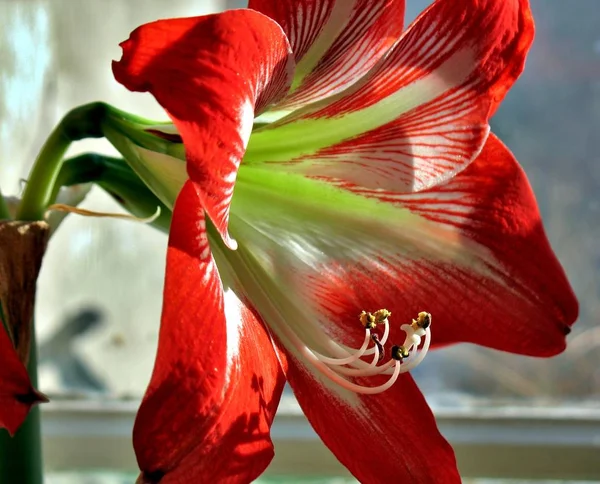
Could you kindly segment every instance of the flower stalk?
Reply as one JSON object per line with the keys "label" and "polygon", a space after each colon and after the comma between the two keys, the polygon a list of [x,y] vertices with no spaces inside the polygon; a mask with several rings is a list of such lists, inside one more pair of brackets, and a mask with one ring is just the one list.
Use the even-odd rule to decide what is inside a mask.
{"label": "flower stalk", "polygon": [[59,177],[63,164],[65,154],[72,142],[88,138],[100,138],[105,137],[128,159],[137,159],[136,147],[140,147],[160,153],[166,153],[173,144],[147,131],[157,123],[119,110],[105,103],[97,102],[78,107],[69,112],[52,132],[42,148],[34,164],[27,182],[17,216],[17,220],[42,220],[48,206],[54,201],[61,185]]}
{"label": "flower stalk", "polygon": [[7,220],[11,219],[10,213],[8,207],[8,206],[2,194],[1,189],[0,192],[0,220]]}
{"label": "flower stalk", "polygon": [[52,132],[42,148],[30,173],[17,216],[17,220],[39,220],[43,219],[46,208],[52,201],[52,196],[58,175],[60,171],[65,153],[72,142],[86,138],[94,138],[103,137],[98,124],[106,112],[107,106],[101,103],[93,103],[76,108],[66,115]]}

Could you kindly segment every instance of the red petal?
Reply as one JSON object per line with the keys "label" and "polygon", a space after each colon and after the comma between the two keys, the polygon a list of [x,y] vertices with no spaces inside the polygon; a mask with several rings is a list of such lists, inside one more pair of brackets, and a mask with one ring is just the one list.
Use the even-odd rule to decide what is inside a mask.
{"label": "red petal", "polygon": [[416,192],[446,180],[469,164],[481,149],[489,133],[487,121],[488,103],[479,104],[474,98],[466,102],[462,95],[450,95],[418,107],[399,117],[393,122],[307,156],[294,159],[286,166],[282,164],[277,167],[290,172],[297,172],[338,184],[340,180],[371,189],[392,191],[401,193]]}
{"label": "red petal", "polygon": [[189,180],[178,197],[173,215],[168,251],[163,310],[156,363],[150,384],[139,411],[134,428],[134,446],[142,473],[141,482],[249,482],[261,474],[273,457],[269,430],[285,381],[269,336],[260,322],[229,290],[225,293],[209,246],[198,188]]}
{"label": "red petal", "polygon": [[[312,176],[343,180],[366,188],[393,190],[397,192],[419,191],[444,182],[469,164],[481,150],[489,131],[488,118],[521,71],[533,36],[533,24],[527,2],[516,0],[472,0],[457,3],[453,0],[438,0],[414,22],[381,62],[376,65],[365,78],[330,102],[326,100],[314,107],[308,107],[253,136],[247,158],[249,162],[277,162],[274,168]],[[273,138],[290,140],[273,150]]]}
{"label": "red petal", "polygon": [[523,70],[526,55],[533,40],[534,28],[528,0],[466,0],[459,2],[452,0],[437,0],[415,20],[386,56],[385,60],[372,71],[361,86],[312,116],[338,116],[342,114],[363,109],[407,87],[417,88],[419,84],[431,90],[426,94],[447,95],[463,90],[479,96],[480,103],[486,101],[493,106],[490,115]]}
{"label": "red petal", "polygon": [[[297,399],[309,421],[324,442],[348,470],[362,483],[383,483],[402,482],[448,484],[461,482],[456,466],[453,450],[439,432],[433,415],[421,393],[409,374],[402,375],[392,388],[379,395],[350,395],[347,400],[330,390],[290,357],[288,361],[289,367],[286,375]],[[385,377],[378,381],[369,380],[362,383],[375,386],[385,381]],[[354,379],[359,384],[361,379]]]}
{"label": "red petal", "polygon": [[6,428],[12,437],[25,420],[32,406],[39,403],[48,401],[46,397],[33,388],[25,367],[19,359],[10,339],[1,321],[0,322],[0,428]]}
{"label": "red petal", "polygon": [[285,95],[291,82],[294,66],[289,44],[281,28],[269,18],[253,10],[236,10],[203,17],[161,20],[144,25],[133,31],[129,39],[122,43],[124,57],[113,65],[114,77],[132,91],[149,91],[168,112],[182,137],[186,148],[189,177],[202,187],[201,197],[203,206],[228,245],[236,245],[227,234],[229,208],[238,167],[247,145],[255,115]]}
{"label": "red petal", "polygon": [[[452,180],[427,192],[397,197],[403,205],[439,224],[459,231],[462,237],[489,250],[489,276],[474,278],[472,274],[456,272],[450,280],[447,275],[437,274],[438,269],[432,265],[425,267],[422,277],[434,285],[445,280],[437,299],[429,306],[448,322],[441,327],[436,324],[435,343],[449,343],[462,340],[509,351],[541,356],[554,355],[565,348],[565,337],[578,316],[578,303],[561,266],[553,252],[546,237],[534,195],[524,172],[508,149],[492,133],[477,160]],[[465,285],[465,291],[448,291],[449,287],[459,287]]]}
{"label": "red petal", "polygon": [[308,62],[294,90],[278,107],[283,109],[292,108],[327,97],[343,90],[365,74],[381,58],[402,32],[405,6],[405,0],[304,0],[298,1],[250,0],[249,7],[265,14],[277,21],[285,31],[289,39],[300,71],[308,60]]}

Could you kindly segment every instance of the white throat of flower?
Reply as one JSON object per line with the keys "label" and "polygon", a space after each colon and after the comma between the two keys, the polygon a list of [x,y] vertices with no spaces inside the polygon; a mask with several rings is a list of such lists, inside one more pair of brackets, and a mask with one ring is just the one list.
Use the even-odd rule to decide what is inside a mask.
{"label": "white throat of flower", "polygon": [[[404,324],[400,327],[406,335],[402,345],[392,345],[390,352],[390,358],[385,362],[385,348],[390,333],[389,322],[390,312],[383,308],[373,313],[362,312],[359,317],[365,331],[364,342],[358,350],[335,344],[333,348],[339,357],[331,357],[325,356],[311,349],[303,343],[301,339],[291,332],[287,334],[297,351],[311,363],[321,374],[342,387],[353,392],[361,394],[378,394],[391,388],[401,374],[410,371],[422,362],[429,348],[431,340],[431,315],[426,312],[419,312],[417,319],[413,319],[411,324]],[[367,377],[376,375],[390,375],[389,379],[383,384],[376,386],[369,386],[359,385],[350,381],[347,377]],[[380,338],[375,330],[379,326],[384,326],[383,334]],[[369,362],[362,359],[373,355]],[[423,335],[425,338],[421,346]]]}
{"label": "white throat of flower", "polygon": [[[410,324],[404,324],[399,328],[405,333],[403,342],[397,341],[388,344],[391,334],[389,318],[392,314],[383,308],[372,313],[364,312],[357,317],[356,328],[358,332],[363,327],[364,337],[359,349],[346,346],[326,331],[318,310],[307,306],[307,293],[303,293],[303,284],[299,274],[310,274],[318,265],[312,266],[314,253],[292,243],[297,240],[288,235],[284,238],[276,237],[272,232],[258,230],[255,224],[241,218],[232,212],[232,226],[236,240],[242,241],[236,251],[228,251],[222,244],[217,234],[209,234],[212,249],[225,285],[232,288],[245,300],[249,301],[281,344],[312,373],[335,386],[355,394],[378,394],[391,388],[401,374],[411,370],[421,363],[429,348],[431,340],[431,314],[422,311]],[[388,375],[388,380],[384,384],[364,385],[365,378],[374,377],[380,381],[379,375]],[[360,378],[359,384],[354,382],[354,378]]]}

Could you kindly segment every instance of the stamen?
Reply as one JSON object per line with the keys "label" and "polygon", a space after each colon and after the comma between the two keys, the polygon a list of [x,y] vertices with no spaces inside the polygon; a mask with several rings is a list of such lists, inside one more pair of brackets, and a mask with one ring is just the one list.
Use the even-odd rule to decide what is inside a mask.
{"label": "stamen", "polygon": [[417,320],[412,319],[412,325],[415,330],[418,328],[426,329],[430,326],[431,322],[431,314],[426,312],[419,312]]}
{"label": "stamen", "polygon": [[391,316],[391,312],[386,309],[381,309],[372,314],[375,320],[376,324],[380,324],[387,320]]}
{"label": "stamen", "polygon": [[[385,344],[389,335],[389,323],[388,319],[391,313],[384,308],[373,313],[362,311],[358,318],[365,330],[365,337],[361,346],[358,350],[339,345],[330,341],[328,346],[332,352],[340,357],[329,357],[312,350],[303,343],[293,331],[287,332],[289,338],[300,353],[314,365],[319,372],[334,382],[346,389],[361,394],[377,394],[389,389],[395,382],[400,374],[409,371],[415,367],[422,361],[430,346],[431,336],[430,326],[431,322],[431,314],[424,312],[418,313],[417,320],[413,319],[411,324],[405,324],[400,327],[407,334],[402,345],[394,345],[391,349],[391,357],[387,362],[380,364],[385,354]],[[378,386],[372,387],[359,385],[350,381],[345,377],[366,377],[385,374],[391,376],[386,382]],[[385,328],[382,338],[372,331],[378,324],[384,324]],[[365,361],[361,358],[374,354],[371,362]],[[421,340],[425,335],[425,341],[420,351]],[[369,342],[373,342],[373,346],[369,348]]]}
{"label": "stamen", "polygon": [[421,363],[426,355],[431,343],[431,332],[429,326],[425,331],[425,340],[421,349],[419,352],[412,355],[405,361],[402,369],[405,371],[409,371],[411,370]]}
{"label": "stamen", "polygon": [[[386,318],[379,323],[384,325],[384,333],[381,339],[380,340],[381,346],[385,345],[389,336],[390,329],[389,326],[389,322],[387,318]],[[372,354],[375,352],[375,348],[372,348],[367,350],[367,351],[363,354],[367,356]],[[389,316],[392,313],[386,310],[380,310],[376,312],[376,313],[380,311],[387,311]]]}
{"label": "stamen", "polygon": [[356,384],[349,381],[325,365],[317,359],[317,360],[313,362],[318,369],[326,376],[339,385],[348,390],[361,394],[377,394],[385,391],[390,388],[394,384],[401,372],[401,363],[398,361],[395,362],[395,367],[391,377],[389,378],[387,382],[379,386],[373,387],[369,387]]}
{"label": "stamen", "polygon": [[348,376],[359,377],[372,376],[382,374],[390,374],[390,370],[395,364],[396,360],[390,359],[385,363],[380,366],[367,366],[361,369],[355,368],[346,368],[344,367],[336,368],[335,371],[340,374]]}

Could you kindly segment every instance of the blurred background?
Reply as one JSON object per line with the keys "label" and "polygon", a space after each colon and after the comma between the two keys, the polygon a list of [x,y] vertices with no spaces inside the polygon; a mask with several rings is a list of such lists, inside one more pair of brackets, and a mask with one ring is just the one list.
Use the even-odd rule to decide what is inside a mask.
{"label": "blurred background", "polygon": [[[596,0],[531,0],[538,31],[525,73],[510,93],[492,121],[492,128],[517,156],[527,173],[536,194],[549,238],[581,302],[580,319],[570,337],[567,352],[551,360],[538,360],[462,345],[430,355],[414,374],[434,408],[523,404],[534,406],[599,407],[600,390],[600,124],[600,3]],[[100,398],[138,401],[143,393],[151,371],[156,348],[167,237],[140,223],[70,216],[51,241],[38,286],[36,319],[40,352],[40,388],[53,398]],[[125,110],[156,119],[165,119],[161,109],[149,95],[130,93],[112,79],[110,60],[121,57],[118,45],[137,25],[162,17],[190,16],[241,6],[246,2],[217,0],[103,0],[0,0],[0,182],[4,195],[18,195],[39,147],[59,120],[72,107],[100,99]],[[118,206],[99,190],[93,189],[82,207],[100,211],[119,212]],[[105,141],[84,141],[73,146],[70,155],[86,151],[114,152]],[[407,22],[412,19],[430,2],[423,0],[407,0]]]}

